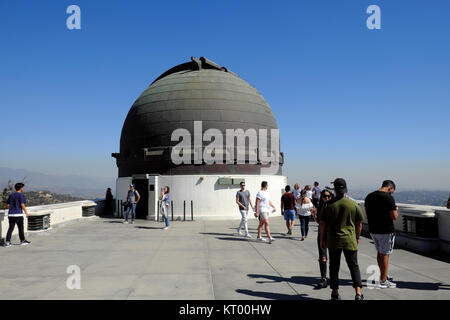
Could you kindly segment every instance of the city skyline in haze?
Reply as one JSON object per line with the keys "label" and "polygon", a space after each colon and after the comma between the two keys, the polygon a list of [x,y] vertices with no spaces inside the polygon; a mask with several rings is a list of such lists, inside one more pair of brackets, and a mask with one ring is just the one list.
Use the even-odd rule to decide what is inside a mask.
{"label": "city skyline in haze", "polygon": [[[80,175],[94,177],[117,177],[117,167],[111,153],[118,152],[122,126],[132,104],[149,84],[170,67],[189,61],[190,56],[204,56],[233,71],[256,88],[272,108],[280,130],[281,151],[286,155],[283,171],[290,183],[310,184],[316,180],[325,186],[336,177],[344,177],[350,186],[361,188],[379,187],[383,179],[393,179],[401,189],[450,189],[449,107],[450,61],[450,3],[446,1],[427,2],[395,1],[283,1],[279,3],[264,1],[196,1],[192,2],[120,1],[45,1],[31,2],[26,1],[4,2],[0,3],[0,38],[3,44],[0,53],[0,105],[2,117],[0,166],[59,175]],[[81,8],[81,30],[68,30],[66,8],[74,3]],[[366,27],[367,9],[373,3],[381,8],[381,30],[371,30]]]}

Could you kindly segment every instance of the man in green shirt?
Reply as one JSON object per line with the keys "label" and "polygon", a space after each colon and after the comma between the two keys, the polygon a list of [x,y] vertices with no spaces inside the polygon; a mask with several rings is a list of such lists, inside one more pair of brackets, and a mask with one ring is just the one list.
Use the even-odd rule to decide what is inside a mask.
{"label": "man in green shirt", "polygon": [[[364,297],[361,292],[361,277],[357,259],[357,252],[360,234],[362,227],[363,214],[357,203],[345,196],[347,189],[345,179],[339,178],[333,182],[334,186],[334,191],[336,196],[333,200],[329,201],[320,218],[320,231],[321,235],[320,244],[322,248],[328,247],[329,255],[330,287],[332,290],[331,298],[338,301],[340,298],[338,290],[339,286],[339,273],[341,254],[343,251],[350,272],[355,290],[355,300],[363,300]],[[327,242],[326,244],[323,235],[327,233]]]}

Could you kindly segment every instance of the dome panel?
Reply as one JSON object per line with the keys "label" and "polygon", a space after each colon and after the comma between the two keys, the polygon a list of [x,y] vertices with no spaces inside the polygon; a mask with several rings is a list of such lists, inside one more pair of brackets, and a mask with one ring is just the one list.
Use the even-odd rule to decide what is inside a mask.
{"label": "dome panel", "polygon": [[[221,173],[225,171],[232,173],[245,168],[246,173],[259,174],[261,168],[259,164],[251,165],[194,165],[184,164],[176,166],[170,160],[171,148],[179,143],[170,139],[173,131],[180,128],[187,129],[193,136],[194,121],[202,121],[202,132],[212,128],[219,129],[225,137],[226,129],[279,129],[271,109],[263,97],[255,88],[233,73],[224,68],[219,68],[212,62],[199,64],[194,61],[174,67],[156,79],[138,98],[129,111],[122,130],[120,145],[120,154],[116,155],[120,177],[140,173],[163,174],[187,174],[208,172],[213,173],[215,168]],[[149,148],[165,150],[163,154],[158,157],[149,158],[145,156],[144,150]],[[204,142],[205,147],[211,142]]]}

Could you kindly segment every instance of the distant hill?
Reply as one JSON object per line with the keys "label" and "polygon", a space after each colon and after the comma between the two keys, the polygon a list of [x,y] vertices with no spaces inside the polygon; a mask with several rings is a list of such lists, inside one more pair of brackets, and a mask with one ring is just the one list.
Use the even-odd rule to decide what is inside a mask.
{"label": "distant hill", "polygon": [[[407,190],[403,191],[396,191],[393,195],[397,203],[414,204],[424,205],[441,206],[446,206],[450,193],[449,191],[445,191],[439,190],[435,191],[429,190]],[[368,193],[372,192],[373,190],[370,191],[366,190],[350,190],[348,195],[355,199],[364,200]]]}
{"label": "distant hill", "polygon": [[109,186],[115,193],[115,177],[107,178],[100,178],[77,175],[65,175],[67,176],[52,175],[29,171],[24,169],[13,169],[0,167],[0,188],[6,187],[8,180],[12,180],[13,183],[20,182],[25,178],[26,187],[24,191],[39,191],[46,190],[51,193],[68,195],[79,198],[88,199],[102,198],[105,196],[106,190]]}
{"label": "distant hill", "polygon": [[[24,194],[26,198],[26,204],[28,207],[44,205],[62,203],[84,200],[86,199],[81,198],[73,197],[69,195],[58,194],[52,193],[48,191],[25,191]],[[3,198],[0,193],[0,202],[6,202],[7,197]]]}

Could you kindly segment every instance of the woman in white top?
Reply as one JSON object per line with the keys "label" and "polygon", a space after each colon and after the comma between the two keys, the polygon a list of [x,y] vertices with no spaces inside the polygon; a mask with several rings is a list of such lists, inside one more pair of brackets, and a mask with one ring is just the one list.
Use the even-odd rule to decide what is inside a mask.
{"label": "woman in white top", "polygon": [[312,200],[313,194],[311,185],[306,185],[304,189],[306,192],[306,197],[307,197],[311,200]]}
{"label": "woman in white top", "polygon": [[301,241],[302,241],[307,238],[308,233],[309,229],[309,222],[311,214],[311,209],[315,208],[314,207],[311,200],[306,195],[307,190],[302,190],[300,198],[298,201],[300,207],[299,210],[298,214],[300,221],[301,232],[302,236]]}
{"label": "woman in white top", "polygon": [[300,207],[300,206],[298,202],[298,199],[299,201],[301,195],[301,191],[298,184],[296,184],[294,185],[294,189],[293,193],[295,197],[296,201],[296,204],[295,209],[297,215]]}
{"label": "woman in white top", "polygon": [[170,196],[170,188],[166,185],[161,192],[160,198],[161,202],[161,211],[163,216],[165,220],[165,227],[162,229],[166,230],[168,229],[170,225],[169,220],[169,216]]}

